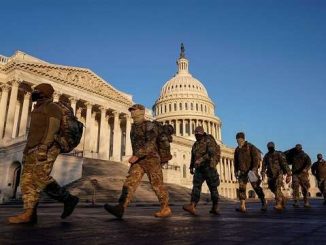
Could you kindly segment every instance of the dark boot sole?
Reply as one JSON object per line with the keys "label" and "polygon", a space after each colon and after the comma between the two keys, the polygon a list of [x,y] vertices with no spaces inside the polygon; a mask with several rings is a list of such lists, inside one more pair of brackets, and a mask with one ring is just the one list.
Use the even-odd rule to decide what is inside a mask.
{"label": "dark boot sole", "polygon": [[122,219],[123,215],[123,214],[120,215],[119,213],[119,215],[113,212],[112,213],[111,207],[107,204],[105,204],[104,207],[105,210],[112,215],[119,219]]}
{"label": "dark boot sole", "polygon": [[71,210],[69,212],[65,213],[64,212],[61,216],[62,219],[64,219],[68,217],[72,214],[76,207],[79,202],[79,198],[77,196],[74,202],[71,207]]}

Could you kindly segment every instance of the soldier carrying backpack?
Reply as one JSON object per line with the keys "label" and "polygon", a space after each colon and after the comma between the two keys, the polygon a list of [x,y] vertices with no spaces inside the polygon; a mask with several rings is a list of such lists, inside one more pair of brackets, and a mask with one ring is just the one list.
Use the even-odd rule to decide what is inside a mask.
{"label": "soldier carrying backpack", "polygon": [[[57,156],[62,152],[66,152],[71,150],[79,143],[82,132],[82,125],[73,117],[73,113],[68,115],[68,112],[63,110],[63,106],[53,102],[53,96],[54,88],[49,84],[43,83],[36,86],[32,94],[32,101],[36,102],[33,110],[31,114],[31,118],[30,129],[28,134],[26,146],[23,155],[23,170],[21,180],[22,197],[24,204],[24,213],[9,218],[9,223],[17,224],[22,223],[37,223],[37,207],[39,200],[41,191],[45,191],[50,197],[64,204],[64,209],[61,218],[66,218],[73,212],[79,200],[79,198],[71,194],[57,183],[50,174]],[[66,105],[67,110],[70,110],[68,105]],[[60,142],[67,142],[62,145]],[[61,141],[57,143],[56,139]],[[74,119],[74,122],[69,121]]]}
{"label": "soldier carrying backpack", "polygon": [[211,194],[212,204],[212,208],[209,213],[216,215],[219,214],[218,199],[219,201],[219,194],[217,189],[220,183],[219,176],[216,169],[216,165],[219,163],[221,154],[220,147],[216,142],[213,136],[205,133],[202,126],[198,126],[195,130],[196,141],[192,147],[190,169],[190,173],[194,175],[193,180],[193,187],[191,196],[191,200],[190,204],[183,206],[183,209],[195,216],[196,206],[200,199],[201,187],[205,180],[209,188]]}

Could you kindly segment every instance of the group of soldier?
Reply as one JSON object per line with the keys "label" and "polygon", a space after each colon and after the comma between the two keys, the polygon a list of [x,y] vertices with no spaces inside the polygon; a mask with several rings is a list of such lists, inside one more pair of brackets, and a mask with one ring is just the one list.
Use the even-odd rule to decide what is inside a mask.
{"label": "group of soldier", "polygon": [[[60,131],[60,123],[62,119],[61,110],[57,104],[53,102],[53,87],[49,84],[44,83],[36,86],[32,94],[32,100],[36,103],[31,115],[31,123],[26,145],[23,156],[23,170],[21,180],[22,197],[24,205],[24,212],[8,219],[9,223],[15,224],[24,223],[37,223],[37,208],[41,191],[45,192],[54,199],[64,204],[64,209],[61,218],[65,218],[72,214],[79,201],[78,197],[70,194],[65,188],[60,186],[50,175],[54,163],[62,148],[56,140],[56,136]],[[282,192],[283,178],[286,174],[286,183],[292,182],[294,206],[298,208],[299,192],[299,186],[301,186],[305,207],[311,207],[308,201],[309,181],[308,171],[311,167],[311,160],[299,144],[294,148],[283,153],[275,150],[274,142],[267,143],[268,152],[261,161],[261,153],[254,145],[246,141],[244,132],[240,132],[235,136],[238,144],[234,154],[234,163],[235,175],[239,183],[239,193],[240,205],[236,210],[240,212],[246,212],[246,186],[249,181],[260,199],[262,204],[262,211],[267,211],[267,204],[261,183],[267,174],[268,186],[275,196],[275,210],[282,211],[285,206],[286,201]],[[160,210],[153,215],[157,217],[169,217],[172,213],[169,203],[169,194],[163,183],[163,177],[161,161],[157,141],[159,130],[157,124],[145,119],[145,106],[136,104],[129,108],[133,122],[130,134],[133,154],[129,159],[130,167],[127,177],[123,185],[121,194],[117,205],[104,204],[105,210],[118,218],[122,218],[126,209],[144,174],[148,176],[149,181],[161,205]],[[219,215],[219,198],[218,187],[220,183],[219,176],[216,167],[220,160],[221,151],[220,147],[212,136],[205,133],[203,127],[199,126],[195,130],[196,141],[192,148],[191,155],[190,172],[193,176],[193,186],[190,203],[183,206],[184,210],[194,215],[196,214],[196,207],[200,199],[200,195],[203,182],[206,181],[211,195],[212,206],[210,213],[214,215]],[[323,159],[321,154],[318,154],[318,161],[312,165],[312,172],[315,176],[326,203],[326,163]],[[262,166],[260,176],[258,172],[262,161]],[[292,164],[292,170],[288,166]]]}

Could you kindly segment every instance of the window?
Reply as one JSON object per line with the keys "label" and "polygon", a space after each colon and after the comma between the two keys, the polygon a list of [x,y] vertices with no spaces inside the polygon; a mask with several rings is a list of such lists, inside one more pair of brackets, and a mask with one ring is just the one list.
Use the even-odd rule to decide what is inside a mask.
{"label": "window", "polygon": [[173,105],[169,104],[169,112],[173,111],[172,110],[172,106]]}
{"label": "window", "polygon": [[177,105],[178,104],[174,103],[174,111],[177,111]]}
{"label": "window", "polygon": [[185,103],[185,110],[188,110],[188,103]]}
{"label": "window", "polygon": [[183,166],[183,178],[186,178],[187,176],[187,168],[185,164]]}
{"label": "window", "polygon": [[182,110],[182,103],[179,103],[179,110]]}
{"label": "window", "polygon": [[191,110],[195,109],[193,107],[193,103],[191,103]]}

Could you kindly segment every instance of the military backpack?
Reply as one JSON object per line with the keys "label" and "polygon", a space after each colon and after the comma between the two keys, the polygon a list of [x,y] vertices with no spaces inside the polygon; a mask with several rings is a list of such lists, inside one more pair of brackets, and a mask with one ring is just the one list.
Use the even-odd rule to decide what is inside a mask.
{"label": "military backpack", "polygon": [[170,160],[172,159],[171,149],[171,145],[170,145],[173,139],[172,135],[173,135],[175,131],[173,126],[169,124],[164,124],[160,122],[156,121],[151,121],[157,126],[158,130],[158,134],[156,142],[157,143],[158,151],[160,156],[161,162],[162,165],[166,164]]}
{"label": "military backpack", "polygon": [[72,151],[79,144],[82,137],[84,124],[80,122],[74,114],[74,112],[71,106],[67,103],[60,101],[59,102],[55,102],[61,109],[62,114],[62,118],[60,124],[60,129],[59,134],[55,136],[55,141],[60,145],[62,154],[63,153],[67,153]]}

